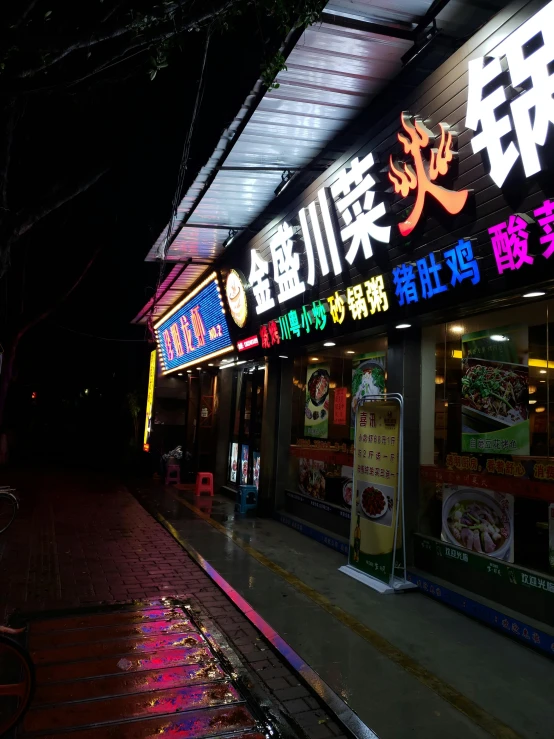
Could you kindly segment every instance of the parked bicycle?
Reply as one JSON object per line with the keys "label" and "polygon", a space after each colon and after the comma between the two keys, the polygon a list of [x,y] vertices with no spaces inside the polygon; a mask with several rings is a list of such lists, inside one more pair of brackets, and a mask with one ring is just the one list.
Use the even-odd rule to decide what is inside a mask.
{"label": "parked bicycle", "polygon": [[[34,685],[34,669],[33,664],[27,652],[14,638],[23,633],[25,628],[16,629],[0,625],[0,737],[4,736],[7,732],[17,724],[30,702]],[[0,534],[6,531],[13,521],[19,508],[19,503],[15,489],[4,485],[0,490]]]}

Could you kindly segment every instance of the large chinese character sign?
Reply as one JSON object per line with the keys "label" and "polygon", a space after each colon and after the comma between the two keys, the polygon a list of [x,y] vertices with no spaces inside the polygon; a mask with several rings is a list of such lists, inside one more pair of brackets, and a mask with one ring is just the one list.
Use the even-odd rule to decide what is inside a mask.
{"label": "large chinese character sign", "polygon": [[230,352],[234,349],[229,332],[217,277],[214,273],[158,322],[155,327],[161,362],[164,374],[186,367],[191,364]]}
{"label": "large chinese character sign", "polygon": [[[395,164],[391,155],[389,167],[389,179],[393,183],[395,192],[405,197],[413,190],[416,199],[408,218],[398,226],[403,237],[409,235],[417,225],[421,218],[427,197],[433,198],[446,211],[452,215],[458,214],[464,207],[469,194],[468,190],[452,191],[435,183],[439,177],[448,173],[454,156],[452,145],[453,140],[452,133],[445,124],[439,124],[440,138],[427,128],[422,121],[403,112],[401,116],[401,124],[407,136],[402,133],[398,133],[398,140],[402,143],[405,154],[411,156],[409,161]],[[428,148],[428,158],[424,158],[423,153]]]}

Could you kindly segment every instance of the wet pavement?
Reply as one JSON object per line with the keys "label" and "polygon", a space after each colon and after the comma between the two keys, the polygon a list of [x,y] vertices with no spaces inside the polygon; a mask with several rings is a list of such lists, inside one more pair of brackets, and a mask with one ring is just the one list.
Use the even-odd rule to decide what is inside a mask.
{"label": "wet pavement", "polygon": [[36,688],[31,707],[25,715],[19,735],[23,738],[39,736],[100,739],[113,736],[123,739],[145,739],[156,736],[202,738],[224,734],[239,739],[259,739],[268,735],[293,737],[297,735],[281,721],[278,713],[268,701],[263,708],[248,688],[254,679],[234,655],[234,666],[224,656],[230,653],[230,647],[221,634],[214,635],[194,598],[183,601],[165,599],[134,606],[102,608],[91,614],[48,618],[40,616],[31,620],[28,635],[28,648],[36,669]]}
{"label": "wet pavement", "polygon": [[521,737],[551,739],[554,722],[554,705],[551,698],[552,661],[520,645],[417,592],[391,596],[381,596],[338,572],[343,556],[272,520],[234,516],[232,502],[222,497],[196,499],[191,492],[160,487],[144,487],[134,492],[146,508],[161,518],[183,545],[206,560],[350,706],[382,739],[412,737],[448,737],[452,739],[491,736],[506,739]]}

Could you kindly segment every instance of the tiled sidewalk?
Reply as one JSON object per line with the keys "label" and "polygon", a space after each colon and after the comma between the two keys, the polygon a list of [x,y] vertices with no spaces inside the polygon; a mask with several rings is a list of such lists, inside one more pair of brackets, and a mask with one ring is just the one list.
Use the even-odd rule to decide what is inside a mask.
{"label": "tiled sidewalk", "polygon": [[100,475],[58,471],[43,474],[29,473],[18,476],[10,475],[9,482],[17,486],[21,496],[21,511],[13,525],[0,539],[0,619],[16,611],[31,613],[122,602],[171,595],[191,594],[197,599],[243,660],[258,676],[265,690],[311,739],[324,739],[342,734],[342,730],[277,653],[261,638],[259,633],[163,527],[154,520],[122,485]]}

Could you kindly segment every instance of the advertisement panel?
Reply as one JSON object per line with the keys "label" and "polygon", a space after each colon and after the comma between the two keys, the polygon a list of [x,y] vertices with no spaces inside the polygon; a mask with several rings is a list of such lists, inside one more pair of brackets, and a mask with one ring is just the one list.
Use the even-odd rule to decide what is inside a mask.
{"label": "advertisement panel", "polygon": [[[384,401],[364,402],[359,408],[356,420],[356,432],[349,565],[386,583],[390,582],[394,564],[393,555],[397,507],[400,503],[398,495],[399,484],[400,408],[396,403]],[[401,541],[400,531],[397,540]]]}
{"label": "advertisement panel", "polygon": [[231,482],[236,483],[237,481],[238,455],[238,443],[231,443],[230,448],[229,478]]}
{"label": "advertisement panel", "polygon": [[514,497],[510,495],[475,487],[468,487],[444,484],[442,490],[442,528],[441,537],[443,541],[471,551],[509,562],[514,562]]}
{"label": "advertisement panel", "polygon": [[259,452],[253,452],[253,485],[255,485],[257,490],[259,490],[260,468],[260,462],[261,458]]}
{"label": "advertisement panel", "polygon": [[386,356],[384,352],[374,352],[358,355],[353,358],[352,367],[351,413],[351,424],[350,437],[352,441],[355,437],[354,430],[355,415],[361,399],[365,397],[385,393]]}
{"label": "advertisement panel", "polygon": [[244,485],[248,484],[248,475],[249,453],[249,445],[242,445],[241,450],[241,463],[240,476],[241,484]]}
{"label": "advertisement panel", "polygon": [[510,326],[472,333],[462,336],[462,451],[487,452],[517,456],[528,456],[530,452],[528,338],[528,331],[526,326]]}
{"label": "advertisement panel", "polygon": [[333,417],[333,423],[337,425],[346,425],[347,419],[347,387],[339,387],[334,390]]}
{"label": "advertisement panel", "polygon": [[155,327],[161,362],[164,374],[190,365],[194,363],[227,353],[233,350],[233,346],[224,312],[220,290],[215,273],[203,283],[157,323]]}
{"label": "advertisement panel", "polygon": [[307,367],[306,382],[306,393],[304,427],[304,435],[306,436],[324,439],[328,438],[329,410],[330,368],[329,364],[315,364]]}

